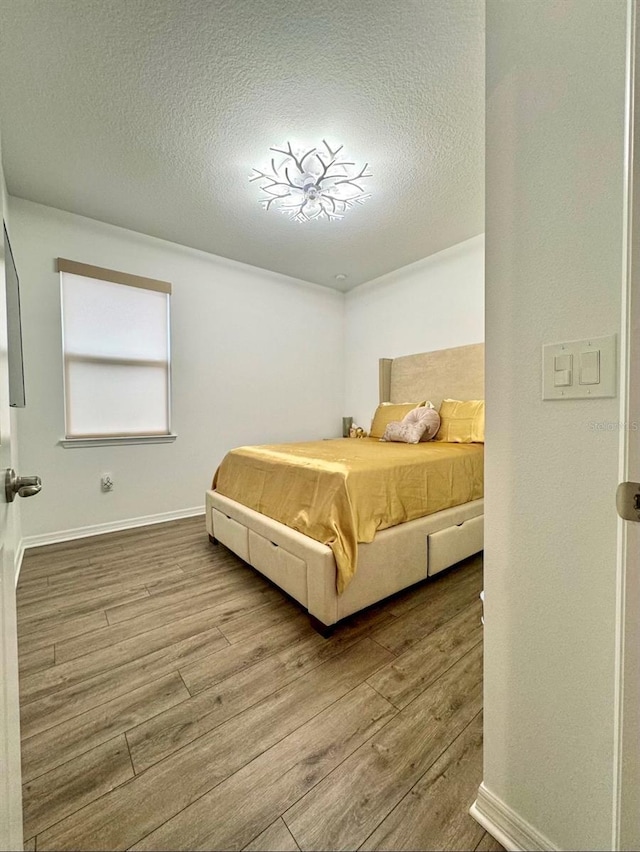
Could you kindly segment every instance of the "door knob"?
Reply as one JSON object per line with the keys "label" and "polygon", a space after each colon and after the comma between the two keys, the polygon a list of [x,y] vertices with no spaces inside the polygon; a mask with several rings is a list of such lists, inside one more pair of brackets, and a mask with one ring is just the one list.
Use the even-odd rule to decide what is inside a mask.
{"label": "door knob", "polygon": [[623,519],[636,522],[640,522],[640,483],[634,482],[624,482],[619,484],[616,493],[616,506],[618,514]]}
{"label": "door knob", "polygon": [[42,486],[40,477],[36,476],[18,477],[13,469],[7,469],[5,479],[5,492],[7,502],[13,502],[17,493],[20,497],[27,497],[32,496],[40,492]]}

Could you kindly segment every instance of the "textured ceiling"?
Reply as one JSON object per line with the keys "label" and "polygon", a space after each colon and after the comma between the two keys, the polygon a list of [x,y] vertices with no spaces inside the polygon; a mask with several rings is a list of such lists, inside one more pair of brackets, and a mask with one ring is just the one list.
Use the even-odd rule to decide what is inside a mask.
{"label": "textured ceiling", "polygon": [[[344,291],[475,235],[483,231],[484,95],[484,5],[482,0],[153,0],[0,0],[0,124],[7,189],[14,195]],[[373,198],[338,222],[314,221],[300,224],[258,205],[258,186],[247,181],[252,168],[268,162],[269,148],[291,139],[318,146],[323,138],[343,145],[357,163],[369,162],[373,177],[367,184]]]}

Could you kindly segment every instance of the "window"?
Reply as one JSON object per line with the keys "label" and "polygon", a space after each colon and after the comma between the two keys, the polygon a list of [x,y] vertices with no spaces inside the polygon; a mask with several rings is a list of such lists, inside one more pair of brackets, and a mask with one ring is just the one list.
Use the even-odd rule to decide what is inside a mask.
{"label": "window", "polygon": [[170,384],[169,309],[171,284],[58,258],[61,286],[66,437],[69,441],[100,439],[151,438],[155,436],[170,436]]}

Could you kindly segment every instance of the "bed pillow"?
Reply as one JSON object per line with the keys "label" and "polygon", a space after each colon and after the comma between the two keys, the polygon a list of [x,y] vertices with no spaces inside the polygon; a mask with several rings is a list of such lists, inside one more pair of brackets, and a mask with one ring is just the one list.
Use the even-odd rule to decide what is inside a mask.
{"label": "bed pillow", "polygon": [[484,433],[485,405],[484,400],[478,400],[462,401],[446,399],[441,403],[440,412],[441,425],[435,439],[439,441],[465,443],[470,442],[479,442],[484,443]]}
{"label": "bed pillow", "polygon": [[391,421],[400,421],[413,409],[417,407],[425,406],[425,401],[395,404],[391,403],[382,403],[377,408],[371,426],[370,433],[370,437],[379,438],[383,437],[386,427]]}
{"label": "bed pillow", "polygon": [[408,422],[404,419],[401,421],[392,421],[388,423],[382,436],[381,441],[396,442],[401,442],[413,444],[419,443],[427,427],[426,421],[415,420]]}
{"label": "bed pillow", "polygon": [[439,430],[440,424],[440,417],[438,412],[429,404],[423,407],[418,407],[413,409],[405,415],[402,421],[403,424],[420,423],[425,424],[425,428],[419,440],[425,442],[433,439]]}

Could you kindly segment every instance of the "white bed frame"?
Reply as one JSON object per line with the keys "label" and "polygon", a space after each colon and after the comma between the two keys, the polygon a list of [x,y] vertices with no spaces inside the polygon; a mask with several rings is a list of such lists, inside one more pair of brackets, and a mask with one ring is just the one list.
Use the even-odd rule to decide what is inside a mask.
{"label": "white bed frame", "polygon": [[[378,532],[372,543],[359,543],[357,572],[342,596],[336,593],[336,565],[331,548],[214,491],[206,492],[206,522],[210,541],[222,543],[305,607],[315,628],[326,635],[338,621],[436,573],[483,549],[483,498]],[[465,346],[380,361],[380,401],[399,402],[427,399],[438,407],[443,398],[484,399],[484,344]]]}

